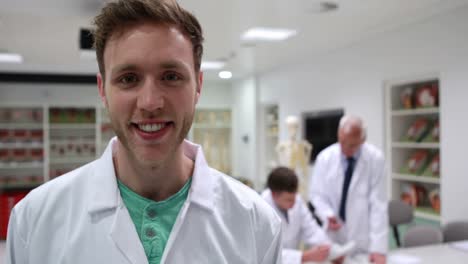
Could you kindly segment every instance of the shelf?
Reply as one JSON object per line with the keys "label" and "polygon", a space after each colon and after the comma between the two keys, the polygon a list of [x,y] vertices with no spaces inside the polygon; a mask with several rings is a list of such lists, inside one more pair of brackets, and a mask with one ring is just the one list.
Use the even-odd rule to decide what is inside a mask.
{"label": "shelf", "polygon": [[267,125],[270,126],[278,126],[279,124],[279,122],[277,121],[267,121]]}
{"label": "shelf", "polygon": [[85,139],[78,137],[71,137],[73,138],[65,139],[57,139],[51,138],[50,143],[48,144],[52,145],[69,144],[69,143],[80,144],[89,144],[93,145],[95,144],[95,140],[93,139]]}
{"label": "shelf", "polygon": [[40,123],[0,123],[0,129],[43,129],[43,124],[42,122]]}
{"label": "shelf", "polygon": [[81,129],[96,129],[96,125],[93,123],[72,124],[57,124],[53,123],[55,124],[50,124],[50,129],[62,129],[66,130]]}
{"label": "shelf", "polygon": [[21,162],[23,163],[18,162],[16,163],[0,163],[0,169],[38,169],[43,168],[43,163],[41,162]]}
{"label": "shelf", "polygon": [[21,142],[3,143],[0,142],[0,149],[39,149],[43,148],[43,143],[35,142],[27,142],[29,143]]}
{"label": "shelf", "polygon": [[410,109],[394,110],[391,112],[392,116],[405,116],[418,115],[437,114],[439,113],[439,108],[437,107],[433,107],[435,108],[426,108],[414,109]]}
{"label": "shelf", "polygon": [[0,184],[0,190],[10,190],[27,189],[32,189],[37,187],[41,185],[43,183],[41,182],[35,182],[25,183],[20,182],[16,183],[12,183],[4,184]]}
{"label": "shelf", "polygon": [[[386,148],[386,156],[388,160],[387,173],[387,178],[392,199],[399,199],[402,193],[415,192],[419,195],[417,200],[412,193],[406,198],[412,202],[423,206],[414,207],[414,217],[431,222],[439,222],[446,216],[434,210],[429,202],[430,196],[437,193],[440,200],[440,193],[447,176],[440,173],[433,175],[432,171],[436,156],[439,158],[437,166],[441,166],[443,144],[440,143],[438,138],[433,135],[435,126],[441,119],[441,108],[433,103],[439,102],[441,89],[439,80],[436,74],[424,76],[419,76],[386,82],[385,86],[385,124],[385,136],[387,141]],[[428,154],[428,159],[420,170],[413,171],[409,169],[409,163],[411,159],[419,161],[418,155],[423,155],[421,151]],[[417,133],[423,124],[422,120],[427,121],[429,131],[424,131],[424,135],[417,135],[419,140],[412,140],[411,135],[415,128]],[[422,104],[427,101],[419,97],[421,92],[426,93],[427,98],[432,100],[432,106],[424,107],[415,107],[417,99],[421,99]],[[448,206],[441,200],[437,204],[445,210]],[[417,186],[422,187],[421,192],[413,189]],[[422,204],[416,202],[420,200],[427,201]],[[404,106],[412,106],[416,108],[404,108]]]}
{"label": "shelf", "polygon": [[436,177],[418,176],[414,175],[402,174],[398,174],[394,173],[392,179],[397,180],[403,180],[415,182],[426,183],[436,184],[440,184],[440,178]]}
{"label": "shelf", "polygon": [[393,142],[392,145],[393,148],[413,148],[432,149],[438,149],[440,145],[439,142],[432,142],[434,143],[424,142],[419,143],[417,142]]}
{"label": "shelf", "polygon": [[50,162],[50,164],[56,165],[63,164],[84,164],[92,161],[96,158],[94,157],[85,157],[67,158],[55,158],[51,157]]}
{"label": "shelf", "polygon": [[415,216],[421,218],[436,221],[440,221],[440,215],[435,212],[432,208],[428,207],[417,207],[414,212]]}

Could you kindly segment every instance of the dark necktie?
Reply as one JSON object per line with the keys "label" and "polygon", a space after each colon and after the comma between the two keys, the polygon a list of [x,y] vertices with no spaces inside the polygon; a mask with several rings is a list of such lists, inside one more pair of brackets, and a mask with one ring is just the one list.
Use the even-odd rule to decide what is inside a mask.
{"label": "dark necktie", "polygon": [[347,168],[345,172],[345,177],[343,185],[341,200],[339,211],[339,215],[341,219],[345,222],[346,220],[346,204],[349,187],[350,185],[353,172],[355,160],[353,157],[349,157],[348,159],[347,157]]}

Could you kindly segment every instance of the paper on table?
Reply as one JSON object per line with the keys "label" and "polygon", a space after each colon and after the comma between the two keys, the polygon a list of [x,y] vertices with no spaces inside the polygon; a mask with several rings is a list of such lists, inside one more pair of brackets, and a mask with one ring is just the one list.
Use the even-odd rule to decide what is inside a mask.
{"label": "paper on table", "polygon": [[391,264],[413,264],[422,263],[422,260],[419,258],[414,256],[403,254],[392,254],[389,256],[388,263]]}
{"label": "paper on table", "polygon": [[451,246],[457,249],[465,251],[468,251],[468,241],[460,241],[458,242],[454,242],[450,243]]}

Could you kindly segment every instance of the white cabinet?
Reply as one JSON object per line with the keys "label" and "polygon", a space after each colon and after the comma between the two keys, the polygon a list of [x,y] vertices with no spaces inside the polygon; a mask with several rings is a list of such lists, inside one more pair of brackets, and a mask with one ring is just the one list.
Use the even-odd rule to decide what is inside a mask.
{"label": "white cabinet", "polygon": [[113,133],[103,111],[101,106],[53,106],[49,105],[33,106],[22,106],[2,105],[0,109],[0,192],[31,189],[47,181],[85,164],[95,159],[100,155]]}
{"label": "white cabinet", "polygon": [[2,191],[2,187],[15,188],[26,186],[29,188],[35,187],[44,181],[43,175],[46,170],[44,152],[44,112],[41,106],[32,106],[11,107],[7,106],[5,107],[0,107],[0,194]]}
{"label": "white cabinet", "polygon": [[279,113],[279,109],[277,104],[266,104],[261,107],[261,118],[259,121],[259,126],[260,130],[259,137],[259,175],[256,186],[259,191],[263,190],[266,185],[266,181],[269,173],[278,165],[278,159],[277,155],[276,148],[279,142],[279,119],[278,117]]}
{"label": "white cabinet", "polygon": [[189,137],[195,143],[202,145],[206,160],[210,166],[231,176],[232,168],[232,159],[231,154],[232,150],[231,122],[232,124],[231,109],[197,109],[194,118]]}
{"label": "white cabinet", "polygon": [[439,140],[441,136],[440,127],[439,95],[441,91],[438,78],[433,76],[425,76],[423,77],[390,82],[386,83],[386,152],[389,180],[389,190],[392,199],[401,199],[415,206],[415,213],[417,217],[440,222],[441,200],[441,187],[443,176],[440,172],[441,157]]}
{"label": "white cabinet", "polygon": [[48,165],[49,171],[47,180],[52,179],[61,175],[95,159],[96,157],[96,107],[48,107],[48,121],[46,125],[46,131],[48,135]]}
{"label": "white cabinet", "polygon": [[96,138],[97,143],[98,155],[100,156],[104,151],[107,146],[107,145],[111,138],[115,136],[115,134],[112,128],[108,114],[106,108],[99,108],[98,111],[97,121],[98,125],[97,140]]}

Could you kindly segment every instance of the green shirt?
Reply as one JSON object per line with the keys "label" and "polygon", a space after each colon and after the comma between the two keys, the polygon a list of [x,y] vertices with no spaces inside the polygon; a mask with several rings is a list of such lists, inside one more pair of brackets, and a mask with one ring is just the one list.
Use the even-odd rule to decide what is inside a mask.
{"label": "green shirt", "polygon": [[150,264],[159,264],[161,260],[163,252],[171,231],[179,212],[187,198],[191,183],[191,177],[186,184],[175,194],[164,201],[156,202],[139,195],[127,187],[122,182],[118,181],[118,186],[123,200],[135,225],[138,235],[143,246],[147,257]]}

